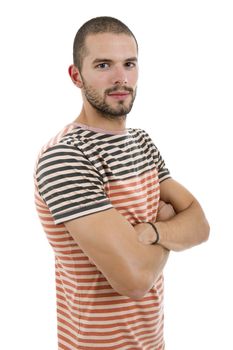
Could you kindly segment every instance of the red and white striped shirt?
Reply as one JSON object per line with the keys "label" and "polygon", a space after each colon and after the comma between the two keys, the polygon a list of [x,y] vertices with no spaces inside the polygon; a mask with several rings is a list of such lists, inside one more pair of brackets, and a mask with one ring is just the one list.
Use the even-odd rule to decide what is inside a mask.
{"label": "red and white striped shirt", "polygon": [[171,176],[158,150],[147,133],[140,129],[129,129],[119,132],[114,132],[88,127],[82,124],[72,123],[66,127],[42,149],[39,155],[35,170],[35,201],[40,220],[49,241],[55,253],[56,266],[57,313],[59,350],[109,349],[136,350],[160,350],[164,349],[163,330],[163,275],[159,277],[152,289],[140,300],[133,300],[128,297],[120,295],[112,288],[105,277],[87,257],[66,229],[64,222],[114,207],[133,225],[140,222],[156,221],[160,194],[159,183]]}

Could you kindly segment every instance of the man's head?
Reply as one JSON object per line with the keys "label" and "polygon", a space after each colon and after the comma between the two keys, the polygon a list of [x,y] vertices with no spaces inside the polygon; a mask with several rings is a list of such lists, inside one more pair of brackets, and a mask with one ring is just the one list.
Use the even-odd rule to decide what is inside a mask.
{"label": "man's head", "polygon": [[74,63],[69,70],[70,75],[75,85],[82,89],[84,104],[88,108],[92,108],[103,116],[111,119],[124,116],[131,110],[136,94],[136,89],[138,74],[137,56],[138,52],[138,48],[136,40],[134,36],[127,26],[115,18],[109,17],[97,17],[87,22],[81,27],[77,33],[74,41],[73,52]]}

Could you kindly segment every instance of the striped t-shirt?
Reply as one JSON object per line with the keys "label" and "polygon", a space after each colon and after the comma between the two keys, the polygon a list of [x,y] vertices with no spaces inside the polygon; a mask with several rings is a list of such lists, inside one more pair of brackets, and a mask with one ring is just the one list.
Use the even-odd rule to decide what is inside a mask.
{"label": "striped t-shirt", "polygon": [[159,183],[171,176],[158,150],[147,133],[140,129],[129,128],[119,132],[114,132],[88,127],[82,124],[72,123],[66,127],[42,149],[39,155],[35,170],[35,198],[37,211],[45,232],[55,254],[57,303],[58,345],[59,350],[109,349],[136,350],[160,350],[164,349],[163,330],[163,278],[162,273],[152,288],[141,300],[133,300],[128,297],[118,294],[110,285],[105,277],[85,254],[66,229],[64,222],[109,209],[113,207],[120,213],[133,225],[141,222],[156,221],[160,194]]}

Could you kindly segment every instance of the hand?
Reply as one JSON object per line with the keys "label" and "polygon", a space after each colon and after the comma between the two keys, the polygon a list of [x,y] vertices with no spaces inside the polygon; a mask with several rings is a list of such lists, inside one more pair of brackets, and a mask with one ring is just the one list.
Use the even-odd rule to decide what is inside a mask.
{"label": "hand", "polygon": [[151,244],[156,239],[155,236],[155,232],[153,232],[153,228],[147,223],[140,223],[136,225],[135,224],[134,228],[138,235],[138,238],[139,242],[144,244],[147,245]]}
{"label": "hand", "polygon": [[[156,240],[156,233],[154,232],[152,227],[146,223],[142,223],[135,225],[134,228],[138,235],[138,241],[146,245],[149,245]],[[176,215],[172,205],[170,204],[165,203],[164,201],[160,201],[159,204],[158,212],[156,221],[164,221],[168,220]]]}
{"label": "hand", "polygon": [[168,203],[163,202],[165,201],[160,201],[159,204],[158,212],[157,216],[156,221],[165,221],[170,219],[176,215],[175,211],[172,205]]}

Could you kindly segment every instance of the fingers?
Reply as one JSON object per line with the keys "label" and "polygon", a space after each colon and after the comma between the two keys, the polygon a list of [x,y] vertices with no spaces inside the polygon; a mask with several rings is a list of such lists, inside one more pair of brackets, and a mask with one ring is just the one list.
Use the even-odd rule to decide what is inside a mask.
{"label": "fingers", "polygon": [[160,201],[159,206],[157,217],[157,221],[165,221],[170,219],[176,215],[175,211],[172,205],[168,203],[166,203],[162,201]]}

